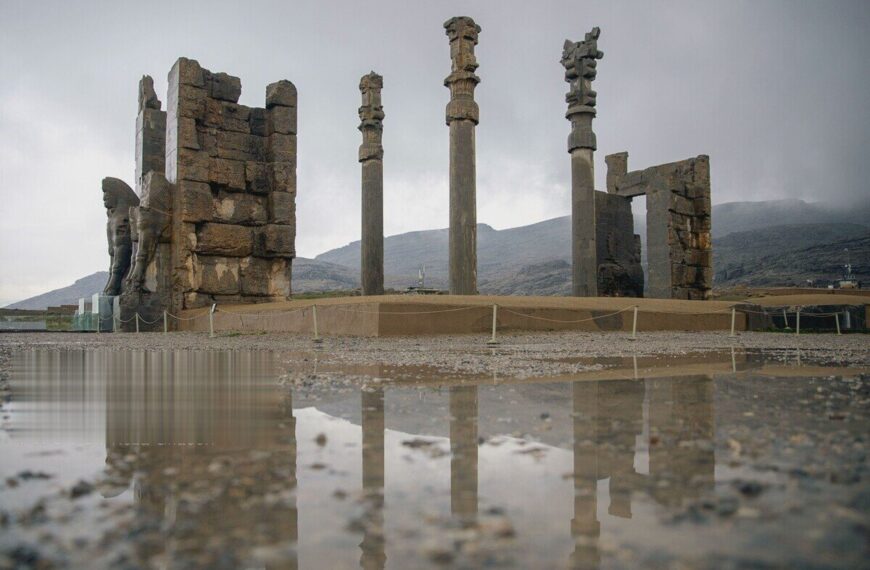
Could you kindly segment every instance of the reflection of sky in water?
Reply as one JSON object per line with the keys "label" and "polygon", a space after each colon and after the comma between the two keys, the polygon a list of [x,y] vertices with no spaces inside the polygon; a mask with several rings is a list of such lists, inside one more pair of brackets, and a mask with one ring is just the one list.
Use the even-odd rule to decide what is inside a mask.
{"label": "reflection of sky in water", "polygon": [[[256,479],[252,493],[271,497],[281,489],[291,493],[251,519],[240,497],[217,495],[208,516],[218,513],[255,525],[258,517],[273,528],[237,553],[243,560],[260,560],[265,549],[298,541],[299,566],[340,567],[387,565],[406,568],[436,543],[449,549],[455,521],[507,520],[512,533],[482,537],[520,565],[593,566],[625,545],[647,551],[667,550],[698,558],[710,551],[735,552],[753,543],[751,534],[718,541],[719,527],[662,525],[662,517],[678,512],[690,501],[714,493],[716,482],[745,475],[716,451],[717,404],[729,405],[717,391],[717,383],[735,379],[699,375],[695,366],[690,375],[631,380],[419,387],[382,385],[326,391],[286,388],[276,382],[282,371],[270,352],[45,351],[24,352],[13,362],[13,398],[1,445],[0,477],[12,476],[24,466],[56,475],[28,492],[4,493],[3,508],[22,508],[32,497],[96,475],[115,480],[119,487],[102,493],[109,501],[134,503],[142,516],[170,517],[186,483],[219,474],[220,462],[229,457],[252,463],[254,471],[236,474]],[[204,549],[211,534],[229,531],[219,522],[209,522],[197,539]],[[263,452],[262,459],[249,460],[254,451]],[[381,524],[386,542],[379,541]]]}

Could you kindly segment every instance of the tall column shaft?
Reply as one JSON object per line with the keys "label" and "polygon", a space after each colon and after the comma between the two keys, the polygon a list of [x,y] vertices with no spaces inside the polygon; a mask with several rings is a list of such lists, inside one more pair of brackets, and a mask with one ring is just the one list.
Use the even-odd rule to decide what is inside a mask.
{"label": "tall column shaft", "polygon": [[468,120],[455,120],[450,123],[450,206],[449,261],[450,293],[468,295],[477,293],[477,244],[475,140],[475,124]]}
{"label": "tall column shaft", "polygon": [[593,149],[576,147],[571,153],[572,190],[571,194],[572,211],[572,295],[577,296],[597,296],[597,257]]}
{"label": "tall column shaft", "polygon": [[361,121],[359,128],[362,134],[363,141],[359,149],[359,159],[362,171],[361,212],[361,286],[364,295],[382,295],[384,291],[384,248],[383,225],[383,154],[382,137],[384,112],[381,101],[382,77],[373,71],[361,78],[359,87],[362,95],[362,104],[358,111]]}
{"label": "tall column shaft", "polygon": [[565,41],[561,63],[566,68],[565,79],[571,87],[565,97],[568,104],[567,119],[571,121],[571,133],[568,139],[568,150],[571,155],[572,173],[572,295],[577,296],[598,296],[598,267],[596,235],[594,173],[594,151],[596,147],[596,138],[592,128],[592,121],[595,115],[596,93],[591,87],[596,75],[597,60],[604,56],[597,48],[597,40],[601,31],[594,27],[581,42]]}
{"label": "tall column shaft", "polygon": [[445,80],[445,86],[450,89],[451,99],[446,108],[446,121],[449,127],[450,157],[450,175],[449,286],[451,294],[470,295],[477,293],[477,274],[475,128],[479,121],[479,110],[474,98],[474,90],[480,79],[474,72],[478,66],[474,53],[480,29],[470,17],[454,17],[444,24],[449,39],[452,63],[451,73]]}
{"label": "tall column shaft", "polygon": [[478,386],[453,386],[449,392],[450,426],[451,458],[451,513],[457,516],[472,518],[477,516],[478,503]]}
{"label": "tall column shaft", "polygon": [[383,163],[381,159],[371,159],[362,163],[362,209],[361,242],[361,281],[363,295],[381,295],[384,291],[384,246],[383,223]]}

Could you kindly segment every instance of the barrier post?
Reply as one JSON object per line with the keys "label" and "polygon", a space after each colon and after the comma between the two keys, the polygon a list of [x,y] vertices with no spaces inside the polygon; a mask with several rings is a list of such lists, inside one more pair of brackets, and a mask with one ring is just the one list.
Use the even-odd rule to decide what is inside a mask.
{"label": "barrier post", "polygon": [[632,340],[636,340],[637,321],[638,311],[638,307],[636,304],[633,308],[633,315],[632,334],[630,338]]}
{"label": "barrier post", "polygon": [[138,333],[140,332],[139,327],[139,316],[137,311],[135,314],[134,312],[135,326],[135,332]]}
{"label": "barrier post", "polygon": [[112,320],[113,332],[113,333],[117,333],[119,328],[119,324],[118,322],[119,316],[113,312]]}
{"label": "barrier post", "polygon": [[798,307],[796,313],[796,335],[799,335],[800,331],[800,319],[801,309],[802,308]]}
{"label": "barrier post", "polygon": [[167,312],[165,309],[163,312],[163,331],[165,335],[168,331],[168,323]]}
{"label": "barrier post", "polygon": [[493,346],[500,344],[496,338],[497,330],[497,311],[498,307],[495,303],[492,308],[492,334],[491,339],[487,343],[488,345]]}
{"label": "barrier post", "polygon": [[841,335],[841,331],[839,317],[840,313],[838,312],[833,315],[835,316],[836,330],[837,335]]}
{"label": "barrier post", "polygon": [[787,313],[785,308],[783,308],[782,313],[783,313],[784,325],[784,329],[788,329],[789,327],[787,319]]}
{"label": "barrier post", "polygon": [[731,331],[729,336],[733,338],[733,337],[737,336],[735,335],[736,313],[736,308],[732,306],[731,317]]}
{"label": "barrier post", "polygon": [[214,339],[214,329],[213,316],[215,312],[216,308],[216,303],[211,306],[209,313],[209,337]]}
{"label": "barrier post", "polygon": [[317,306],[312,304],[313,326],[313,332],[314,336],[312,341],[317,344],[322,343],[322,339],[319,337],[317,315]]}

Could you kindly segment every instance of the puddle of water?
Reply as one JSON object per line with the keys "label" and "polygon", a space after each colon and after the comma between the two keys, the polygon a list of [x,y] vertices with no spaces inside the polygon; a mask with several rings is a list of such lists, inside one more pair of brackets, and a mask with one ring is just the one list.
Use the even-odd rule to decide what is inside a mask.
{"label": "puddle of water", "polygon": [[760,355],[722,355],[671,363],[663,370],[650,360],[623,359],[576,377],[527,382],[481,379],[452,382],[421,369],[354,367],[343,372],[388,380],[355,385],[293,387],[277,381],[287,370],[275,354],[255,351],[181,351],[35,350],[16,354],[0,440],[0,550],[13,562],[47,560],[74,566],[262,568],[403,568],[432,566],[546,568],[777,566],[860,566],[864,561],[870,504],[865,447],[870,384],[858,370],[817,367],[808,371],[767,362]]}

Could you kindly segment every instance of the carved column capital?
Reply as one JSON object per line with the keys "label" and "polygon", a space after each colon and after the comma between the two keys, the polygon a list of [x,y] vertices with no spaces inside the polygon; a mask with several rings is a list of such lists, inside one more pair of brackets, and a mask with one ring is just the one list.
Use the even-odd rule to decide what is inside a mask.
{"label": "carved column capital", "polygon": [[565,117],[572,122],[572,131],[568,141],[569,152],[577,148],[585,148],[596,149],[596,138],[591,126],[591,119],[596,115],[596,93],[592,88],[592,82],[597,76],[597,60],[602,59],[604,54],[598,50],[597,41],[600,35],[600,29],[596,27],[585,35],[585,40],[578,42],[565,40],[561,62],[566,71],[565,79],[569,84],[569,90],[565,97],[569,107]]}
{"label": "carved column capital", "polygon": [[361,162],[372,159],[383,159],[382,137],[384,113],[381,100],[381,90],[383,86],[383,78],[373,71],[361,78],[359,86],[362,97],[362,104],[359,108],[359,115],[361,122],[358,128],[363,133],[363,142],[359,149],[359,161]]}
{"label": "carved column capital", "polygon": [[451,101],[447,104],[446,115],[446,121],[448,125],[454,120],[469,120],[477,124],[479,120],[479,109],[477,104],[474,100],[474,90],[480,79],[475,73],[478,65],[474,52],[474,47],[478,42],[478,35],[481,29],[470,17],[455,17],[445,22],[444,27],[450,42],[450,50],[452,63],[451,72],[444,81],[445,86],[449,88],[451,93]]}

